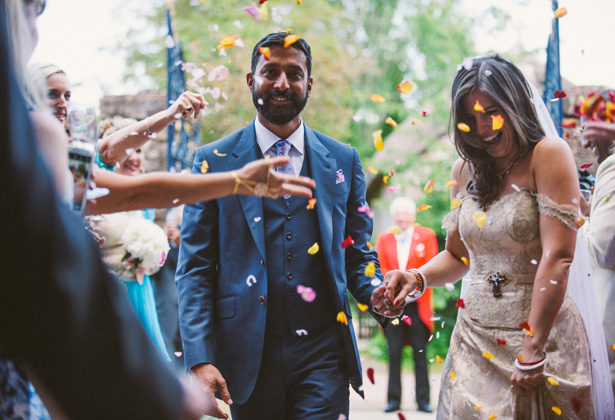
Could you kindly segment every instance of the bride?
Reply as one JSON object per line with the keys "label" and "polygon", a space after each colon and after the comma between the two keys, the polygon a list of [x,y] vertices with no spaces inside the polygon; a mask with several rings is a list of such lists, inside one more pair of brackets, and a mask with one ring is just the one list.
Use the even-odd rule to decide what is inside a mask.
{"label": "bride", "polygon": [[565,418],[596,419],[592,387],[592,369],[591,352],[583,320],[575,303],[566,293],[578,227],[578,206],[580,194],[574,159],[568,145],[556,136],[546,136],[532,101],[532,90],[520,70],[509,61],[494,55],[474,59],[471,68],[461,67],[454,80],[452,90],[452,119],[455,125],[454,143],[461,158],[453,165],[452,179],[458,182],[451,190],[452,210],[443,223],[447,234],[446,249],[419,270],[390,272],[385,279],[393,288],[402,276],[415,278],[417,286],[415,296],[420,295],[426,287],[441,287],[465,276],[470,284],[464,297],[465,308],[457,322],[443,373],[437,418],[464,419],[478,417],[529,419]]}

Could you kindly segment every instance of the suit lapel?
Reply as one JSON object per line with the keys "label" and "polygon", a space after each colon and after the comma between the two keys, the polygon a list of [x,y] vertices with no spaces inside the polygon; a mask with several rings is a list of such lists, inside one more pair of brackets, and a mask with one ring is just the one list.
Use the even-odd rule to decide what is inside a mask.
{"label": "suit lapel", "polygon": [[321,239],[323,248],[328,255],[331,255],[333,243],[332,214],[332,210],[334,206],[336,178],[336,159],[329,157],[329,151],[320,141],[311,129],[305,126],[305,130],[306,152],[310,168],[311,176],[315,181],[317,186],[314,191],[314,195],[317,200],[316,210],[319,223]]}
{"label": "suit lapel", "polygon": [[[249,227],[255,243],[263,261],[266,261],[264,234],[263,205],[262,198],[254,196],[238,195],[237,197],[243,210],[246,221]],[[244,129],[240,138],[232,154],[235,159],[229,159],[229,170],[235,170],[239,169],[248,163],[260,158],[255,136],[254,122]]]}

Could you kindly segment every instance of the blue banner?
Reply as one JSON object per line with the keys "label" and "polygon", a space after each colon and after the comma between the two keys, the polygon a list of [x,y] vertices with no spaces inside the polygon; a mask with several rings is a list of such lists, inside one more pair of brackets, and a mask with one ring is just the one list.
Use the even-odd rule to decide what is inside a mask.
{"label": "blue banner", "polygon": [[[549,38],[547,49],[547,54],[544,91],[543,95],[543,99],[549,111],[560,136],[562,136],[562,131],[561,122],[563,118],[563,104],[561,99],[553,102],[555,90],[562,91],[561,83],[560,64],[559,39],[559,19],[554,17],[552,21],[552,32]],[[558,0],[552,0],[552,6],[554,13],[558,8]]]}

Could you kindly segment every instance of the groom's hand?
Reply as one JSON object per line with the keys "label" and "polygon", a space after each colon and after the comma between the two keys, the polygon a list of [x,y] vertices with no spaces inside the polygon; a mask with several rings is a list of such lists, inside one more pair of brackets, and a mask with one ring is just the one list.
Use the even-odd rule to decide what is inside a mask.
{"label": "groom's hand", "polygon": [[212,395],[215,406],[214,408],[216,412],[212,415],[217,418],[227,419],[228,415],[221,410],[215,401],[215,393],[218,392],[226,404],[232,405],[233,403],[224,378],[216,367],[211,364],[201,364],[192,368],[191,371],[204,386],[208,392]]}
{"label": "groom's hand", "polygon": [[384,316],[389,318],[393,318],[402,315],[405,304],[404,299],[399,306],[394,306],[387,296],[386,293],[386,287],[382,285],[373,291],[371,298],[371,302],[373,310],[377,313]]}

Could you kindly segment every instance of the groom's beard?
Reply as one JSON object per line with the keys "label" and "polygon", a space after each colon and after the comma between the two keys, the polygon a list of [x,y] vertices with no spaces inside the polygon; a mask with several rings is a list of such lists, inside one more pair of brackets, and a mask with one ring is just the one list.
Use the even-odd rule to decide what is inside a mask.
{"label": "groom's beard", "polygon": [[[275,125],[283,125],[288,123],[300,114],[304,108],[308,99],[308,95],[307,90],[304,97],[300,98],[294,93],[287,91],[283,92],[275,89],[261,96],[260,97],[259,92],[252,90],[253,103],[260,114],[269,122]],[[269,101],[273,97],[282,97],[291,101],[291,105],[278,106]],[[262,105],[258,102],[261,98]]]}

